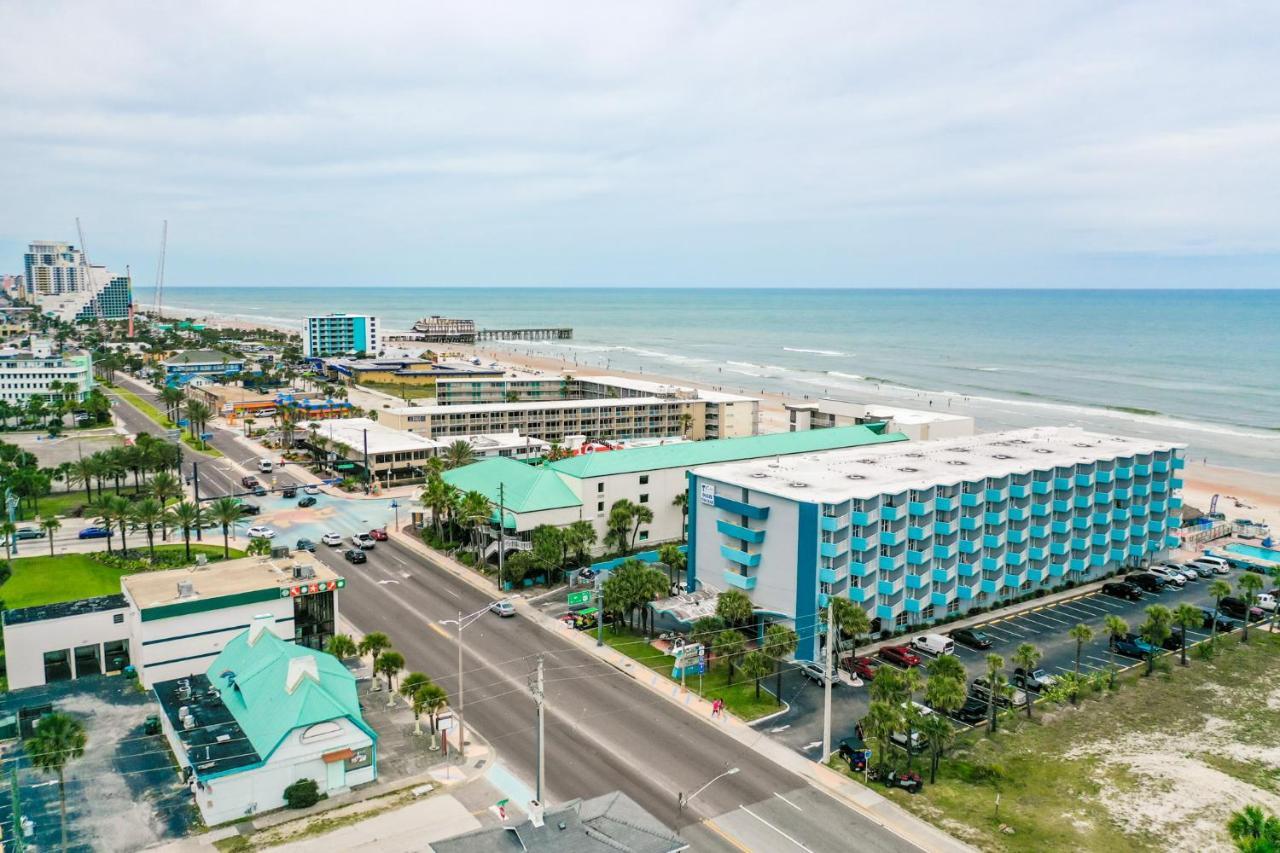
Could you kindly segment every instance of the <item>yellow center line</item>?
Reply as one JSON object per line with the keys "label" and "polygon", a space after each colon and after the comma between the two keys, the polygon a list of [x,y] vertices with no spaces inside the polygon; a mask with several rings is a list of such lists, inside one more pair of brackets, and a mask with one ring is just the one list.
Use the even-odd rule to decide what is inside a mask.
{"label": "yellow center line", "polygon": [[448,632],[435,622],[429,622],[429,627],[444,638],[448,639],[452,636]]}
{"label": "yellow center line", "polygon": [[750,849],[745,847],[734,838],[721,829],[710,819],[706,819],[701,824],[706,827],[718,835],[733,846],[744,853],[753,853]]}

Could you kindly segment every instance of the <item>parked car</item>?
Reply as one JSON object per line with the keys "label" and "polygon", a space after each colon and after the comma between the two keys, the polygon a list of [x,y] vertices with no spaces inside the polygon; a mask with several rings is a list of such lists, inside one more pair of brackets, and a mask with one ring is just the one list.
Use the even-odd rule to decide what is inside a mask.
{"label": "parked car", "polygon": [[1208,564],[1197,561],[1192,561],[1185,564],[1187,568],[1194,571],[1202,578],[1211,578],[1217,573],[1214,567]]}
{"label": "parked car", "polygon": [[298,508],[309,508],[314,506],[317,504],[317,500],[313,497],[307,496],[299,500],[297,504]]}
{"label": "parked car", "polygon": [[921,659],[906,646],[898,646],[887,646],[880,649],[877,655],[886,662],[904,668],[910,668],[920,665]]}
{"label": "parked car", "polygon": [[1143,593],[1141,589],[1135,584],[1125,581],[1118,581],[1104,584],[1101,590],[1103,594],[1132,601],[1138,601],[1142,599]]}
{"label": "parked car", "polygon": [[1190,569],[1185,565],[1171,561],[1166,561],[1157,564],[1157,567],[1182,576],[1187,581],[1195,581],[1199,580],[1200,576],[1194,569]]}
{"label": "parked car", "polygon": [[979,630],[971,628],[961,628],[950,632],[950,637],[956,642],[967,647],[977,649],[987,649],[992,647],[993,641],[989,635]]}
{"label": "parked car", "polygon": [[1182,647],[1182,642],[1183,634],[1182,629],[1180,627],[1172,629],[1169,635],[1162,643],[1162,648],[1169,651],[1179,651]]}
{"label": "parked car", "polygon": [[954,654],[955,643],[951,638],[938,634],[926,634],[914,638],[911,642],[912,651],[922,652],[934,657],[950,654]]}
{"label": "parked car", "polygon": [[1195,558],[1194,562],[1198,562],[1212,566],[1218,574],[1225,574],[1229,573],[1231,567],[1227,560],[1223,558],[1207,554],[1203,554]]}
{"label": "parked car", "polygon": [[252,526],[247,531],[248,538],[260,538],[269,539],[273,538],[277,535],[275,530],[268,526]]}
{"label": "parked car", "polygon": [[844,658],[841,662],[841,667],[855,677],[868,681],[874,680],[877,671],[880,665],[877,661],[868,656]]}
{"label": "parked car", "polygon": [[46,533],[42,528],[25,527],[17,529],[14,535],[15,540],[39,539],[45,538]]}
{"label": "parked car", "polygon": [[866,757],[867,753],[865,743],[859,738],[844,738],[840,742],[837,749],[837,755],[848,763],[850,769],[855,772],[863,772],[866,768]]}
{"label": "parked car", "polygon": [[953,716],[963,722],[971,724],[980,723],[986,719],[988,714],[988,708],[985,699],[973,696],[969,696],[962,707],[955,712]]}
{"label": "parked car", "polygon": [[[910,747],[911,752],[916,753],[920,752],[926,748],[929,740],[917,729],[911,732]],[[918,702],[911,702],[920,719],[931,715],[935,712],[929,707]],[[894,743],[903,748],[907,748],[908,740],[907,735],[904,731],[894,733],[889,737]],[[905,712],[908,706],[904,703],[903,707]]]}
{"label": "parked car", "polygon": [[1243,600],[1235,597],[1226,597],[1221,600],[1219,607],[1220,612],[1236,619],[1244,619],[1247,611],[1252,620],[1262,619],[1265,615],[1261,608],[1257,607],[1249,608]]}
{"label": "parked car", "polygon": [[1146,659],[1148,652],[1149,644],[1136,642],[1125,636],[1113,640],[1112,645],[1116,653],[1126,657],[1141,659]]}
{"label": "parked car", "polygon": [[588,567],[585,567],[579,570],[578,578],[585,580],[594,580],[597,574],[596,571]]}
{"label": "parked car", "polygon": [[322,543],[328,546],[339,546],[342,544],[343,540],[342,536],[335,532],[326,532],[321,538]]}
{"label": "parked car", "polygon": [[1157,593],[1165,589],[1166,583],[1164,579],[1156,575],[1142,572],[1127,575],[1123,581],[1138,587],[1145,592]]}
{"label": "parked car", "polygon": [[367,562],[367,555],[362,549],[356,548],[344,550],[343,555],[348,562],[355,564],[362,564]]}
{"label": "parked car", "polygon": [[1159,566],[1152,566],[1147,569],[1148,573],[1164,580],[1169,584],[1179,588],[1183,587],[1186,583],[1186,579],[1180,571],[1175,571]]}
{"label": "parked car", "polygon": [[314,541],[306,538],[299,538],[296,543],[296,550],[299,550],[311,552],[315,552],[317,546]]}
{"label": "parked car", "polygon": [[78,539],[86,539],[107,538],[113,536],[113,531],[106,528],[94,526],[82,529],[78,534]]}
{"label": "parked car", "polygon": [[259,506],[247,503],[240,503],[240,513],[243,515],[258,515],[261,511]]}
{"label": "parked car", "polygon": [[314,484],[308,484],[303,487],[304,493],[308,495],[317,495],[321,493],[321,490],[319,486]]}
{"label": "parked car", "polygon": [[248,489],[251,489],[259,485],[258,479],[254,476],[250,475],[245,475],[241,480],[242,486]]}
{"label": "parked car", "polygon": [[1015,686],[1038,692],[1050,687],[1058,680],[1057,676],[1049,673],[1045,669],[1038,667],[1028,670],[1018,666],[1014,671],[1012,681]]}
{"label": "parked car", "polygon": [[917,793],[923,788],[923,781],[919,773],[909,770],[902,771],[889,771],[882,780],[886,786],[900,788],[912,794]]}
{"label": "parked car", "polygon": [[[826,669],[824,664],[820,662],[804,661],[799,663],[799,671],[806,678],[813,681],[820,686],[824,686],[826,681]],[[833,687],[837,686],[842,682],[836,677],[832,682]]]}
{"label": "parked car", "polygon": [[285,498],[295,498],[297,495],[297,486],[287,486],[282,489],[281,495]]}
{"label": "parked car", "polygon": [[368,535],[375,541],[388,541],[388,535],[385,529],[376,528],[371,530],[370,530]]}
{"label": "parked car", "polygon": [[[1011,685],[1006,685],[1006,689],[995,696],[995,704],[999,707],[1007,708],[1011,707],[1020,708],[1026,705],[1029,700],[1027,693],[1023,690]],[[970,695],[986,701],[991,693],[989,682],[986,676],[979,676],[972,681],[970,687]]]}
{"label": "parked car", "polygon": [[[1269,612],[1274,611],[1277,605],[1277,599],[1272,593],[1260,593],[1256,596],[1255,605],[1264,611]],[[44,531],[39,531],[42,536]]]}
{"label": "parked car", "polygon": [[358,533],[352,535],[350,540],[352,545],[365,550],[372,549],[375,547],[376,543],[375,539],[367,533]]}
{"label": "parked car", "polygon": [[1202,625],[1203,628],[1213,630],[1216,622],[1216,630],[1219,632],[1230,632],[1236,630],[1239,626],[1237,622],[1225,617],[1220,613],[1215,615],[1215,611],[1211,608],[1201,608],[1204,619]]}
{"label": "parked car", "polygon": [[516,610],[512,602],[508,600],[500,600],[490,604],[488,609],[501,617],[512,617],[516,615]]}

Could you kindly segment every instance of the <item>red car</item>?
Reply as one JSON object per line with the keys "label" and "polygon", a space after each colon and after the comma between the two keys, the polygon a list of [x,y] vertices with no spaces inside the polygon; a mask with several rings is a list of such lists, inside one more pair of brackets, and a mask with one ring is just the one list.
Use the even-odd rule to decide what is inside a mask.
{"label": "red car", "polygon": [[388,541],[388,535],[385,529],[373,529],[369,531],[370,537],[377,541]]}
{"label": "red car", "polygon": [[867,681],[874,680],[879,663],[870,657],[863,656],[854,658],[847,658],[841,661],[841,665],[847,672],[856,677]]}
{"label": "red car", "polygon": [[919,666],[922,660],[905,645],[884,647],[878,652],[878,656],[886,662],[904,668]]}

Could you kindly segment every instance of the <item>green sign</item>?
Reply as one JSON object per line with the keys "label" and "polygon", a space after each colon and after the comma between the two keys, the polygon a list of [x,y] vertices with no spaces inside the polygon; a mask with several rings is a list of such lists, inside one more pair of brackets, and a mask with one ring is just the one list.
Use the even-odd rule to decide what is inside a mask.
{"label": "green sign", "polygon": [[590,590],[569,593],[567,599],[567,604],[571,606],[586,604],[590,602],[592,595]]}

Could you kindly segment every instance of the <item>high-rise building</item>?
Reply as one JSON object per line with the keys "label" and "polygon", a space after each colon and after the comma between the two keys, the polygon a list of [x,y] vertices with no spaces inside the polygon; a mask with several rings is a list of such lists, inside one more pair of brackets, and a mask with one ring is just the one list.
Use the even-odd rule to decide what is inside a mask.
{"label": "high-rise building", "polygon": [[305,317],[303,341],[305,356],[325,357],[357,353],[377,354],[379,346],[377,318],[371,316],[340,313]]}
{"label": "high-rise building", "polygon": [[52,241],[37,241],[31,243],[25,257],[24,295],[30,301],[38,303],[43,312],[54,315],[67,323],[98,319],[124,319],[128,317],[132,300],[130,276],[113,274],[103,266],[87,264],[83,252],[71,244]]}
{"label": "high-rise building", "polygon": [[72,244],[52,241],[37,241],[31,243],[25,257],[25,285],[28,297],[36,297],[71,293],[81,290],[84,284],[86,266],[82,252]]}

